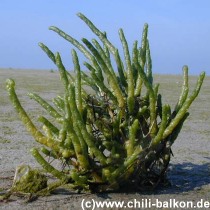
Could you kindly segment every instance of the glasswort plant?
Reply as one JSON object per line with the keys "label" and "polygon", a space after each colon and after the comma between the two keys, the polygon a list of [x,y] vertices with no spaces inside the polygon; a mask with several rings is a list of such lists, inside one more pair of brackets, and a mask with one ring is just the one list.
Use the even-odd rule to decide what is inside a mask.
{"label": "glasswort plant", "polygon": [[[130,190],[134,191],[156,186],[164,180],[171,154],[171,147],[178,135],[186,118],[189,114],[188,110],[191,104],[198,95],[205,76],[204,72],[200,74],[194,91],[189,95],[188,78],[188,66],[183,66],[183,84],[180,97],[174,110],[167,104],[162,104],[162,97],[158,92],[159,85],[153,83],[152,66],[149,43],[147,36],[148,32],[148,24],[144,25],[141,44],[135,41],[131,53],[122,28],[118,31],[124,54],[123,59],[116,47],[110,42],[105,33],[101,31],[83,14],[79,13],[78,15],[98,38],[100,42],[95,39],[90,40],[83,38],[81,43],[55,26],[49,28],[69,42],[88,58],[84,65],[90,72],[81,71],[79,60],[76,51],[72,49],[72,58],[74,65],[74,75],[67,71],[63,64],[59,53],[52,53],[48,47],[41,43],[39,45],[57,67],[60,73],[60,77],[65,89],[63,95],[53,99],[53,105],[51,105],[42,98],[36,94],[30,93],[29,97],[41,105],[51,117],[50,120],[43,116],[39,117],[39,121],[43,124],[43,132],[36,127],[20,103],[15,91],[15,82],[11,79],[7,80],[7,88],[12,102],[21,119],[34,138],[43,147],[31,149],[31,153],[40,165],[49,173],[60,180],[60,184],[68,184],[72,189],[85,190],[93,192],[101,192],[111,190]],[[61,171],[49,162],[49,157],[60,161],[63,166]],[[86,90],[88,86],[92,91]]]}

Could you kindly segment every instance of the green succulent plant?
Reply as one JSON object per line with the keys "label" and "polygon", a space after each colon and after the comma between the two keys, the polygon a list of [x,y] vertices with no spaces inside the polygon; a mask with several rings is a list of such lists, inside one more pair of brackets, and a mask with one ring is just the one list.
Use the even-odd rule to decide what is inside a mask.
{"label": "green succulent plant", "polygon": [[[122,28],[118,31],[122,45],[124,57],[120,56],[120,52],[108,39],[106,33],[101,31],[87,18],[82,13],[77,14],[87,25],[98,38],[100,42],[96,39],[88,40],[84,38],[80,42],[56,27],[49,27],[85,55],[87,59],[83,64],[90,72],[81,70],[77,52],[72,49],[72,58],[74,65],[74,73],[68,72],[65,68],[59,53],[52,53],[48,47],[41,43],[39,45],[59,69],[61,80],[64,86],[64,94],[53,99],[53,106],[35,93],[30,93],[29,97],[39,103],[51,117],[48,119],[42,115],[39,120],[43,125],[43,131],[38,130],[20,103],[15,91],[15,82],[11,79],[7,79],[7,88],[12,102],[21,119],[34,138],[43,147],[31,149],[32,154],[44,169],[65,184],[69,184],[73,189],[86,190],[93,192],[101,192],[111,190],[139,190],[148,187],[155,187],[164,180],[171,154],[171,147],[178,135],[186,118],[189,114],[188,110],[191,104],[198,95],[205,76],[204,72],[200,74],[194,91],[189,96],[188,77],[188,66],[183,66],[183,84],[180,97],[174,110],[167,104],[162,104],[162,97],[158,92],[159,84],[153,84],[152,65],[149,43],[147,36],[148,32],[148,24],[144,25],[141,43],[135,40],[131,53]],[[62,166],[61,170],[57,168],[50,162],[48,158],[59,160]]]}

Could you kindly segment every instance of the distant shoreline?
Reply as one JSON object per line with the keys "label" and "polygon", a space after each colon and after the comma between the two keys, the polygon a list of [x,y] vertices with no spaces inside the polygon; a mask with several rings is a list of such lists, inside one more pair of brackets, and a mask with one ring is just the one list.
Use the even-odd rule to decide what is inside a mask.
{"label": "distant shoreline", "polygon": [[[31,71],[36,72],[34,71],[40,72],[44,72],[42,71],[47,72],[45,71],[50,72],[56,72],[59,70],[57,69],[41,69],[25,68],[8,68],[0,67],[0,71],[22,71],[20,72],[28,71],[33,72]],[[176,74],[174,73],[155,73],[152,75],[157,76],[182,76],[182,69],[180,72]],[[192,77],[196,77],[199,75],[195,74],[191,74],[190,70],[189,72],[189,76]],[[73,72],[73,70],[68,70],[69,72]],[[210,76],[210,75],[205,75],[208,77]]]}

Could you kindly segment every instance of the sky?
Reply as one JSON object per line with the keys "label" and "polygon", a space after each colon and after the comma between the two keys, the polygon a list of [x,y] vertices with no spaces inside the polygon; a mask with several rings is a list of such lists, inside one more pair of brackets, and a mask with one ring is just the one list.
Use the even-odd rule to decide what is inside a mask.
{"label": "sky", "polygon": [[[153,64],[153,72],[163,74],[181,74],[183,65],[188,65],[190,74],[197,75],[203,70],[210,76],[210,0],[105,0],[79,0],[75,1],[69,0],[21,0],[17,1],[5,0],[1,0],[0,7],[0,68],[39,69],[57,69],[51,61],[44,53],[38,45],[39,42],[43,42],[54,52],[60,52],[64,63],[67,69],[73,69],[71,54],[72,45],[63,39],[54,32],[49,30],[49,26],[56,26],[80,41],[83,37],[91,39],[96,37],[83,22],[76,15],[79,11],[86,16],[101,30],[107,32],[108,37],[115,46],[121,50],[122,46],[119,40],[118,29],[123,28],[126,37],[130,48],[135,40],[141,41],[142,30],[145,23],[149,23],[149,32],[148,36],[150,43],[150,47]],[[80,65],[83,65],[84,58],[79,53],[80,59]]]}

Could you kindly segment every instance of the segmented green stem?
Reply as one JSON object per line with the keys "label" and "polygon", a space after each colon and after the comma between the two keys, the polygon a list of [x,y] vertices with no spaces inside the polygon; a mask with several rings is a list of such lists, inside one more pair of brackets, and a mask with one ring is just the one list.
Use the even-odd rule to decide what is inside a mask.
{"label": "segmented green stem", "polygon": [[146,52],[148,44],[147,45],[148,38],[147,40],[148,30],[148,24],[145,24],[143,29],[142,38],[141,47],[139,53],[139,61],[142,68],[143,70],[144,68],[144,67],[146,60]]}
{"label": "segmented green stem", "polygon": [[91,72],[91,77],[93,78],[87,78],[87,77],[84,79],[88,79],[88,83],[92,85],[91,86],[95,87],[93,86],[95,83],[100,90],[101,92],[102,90],[102,95],[107,94],[107,96],[109,96],[111,100],[112,100],[117,103],[117,99],[116,98],[110,90],[111,89],[107,89],[109,88],[104,84],[105,83],[100,80],[99,79],[96,74],[95,71],[95,69],[88,63],[84,62],[84,64]]}
{"label": "segmented green stem", "polygon": [[134,89],[134,94],[136,98],[135,92],[136,84],[139,74],[137,69],[136,68],[135,62],[136,63],[138,63],[138,41],[136,41],[138,40],[134,41],[132,52],[132,67],[133,75],[134,85],[133,83]]}
{"label": "segmented green stem", "polygon": [[152,62],[150,52],[149,42],[147,39],[146,54],[146,73],[148,80],[150,83],[151,84],[153,84],[152,69]]}
{"label": "segmented green stem", "polygon": [[147,151],[142,151],[138,146],[130,157],[129,155],[124,162],[124,163],[119,166],[111,175],[110,180],[116,180],[117,177],[121,177],[119,176],[128,170],[127,169],[133,165],[138,158],[140,154],[141,152],[141,154],[145,154],[145,157],[147,153],[145,152]]}
{"label": "segmented green stem", "polygon": [[77,47],[90,61],[92,56],[91,54],[84,46],[75,39],[69,35],[65,33],[65,32],[58,28],[54,26],[50,26],[52,27],[49,27],[49,29],[55,32],[63,38],[72,44],[76,47]]}
{"label": "segmented green stem", "polygon": [[40,116],[39,119],[39,121],[43,123],[45,126],[49,128],[50,132],[56,136],[58,136],[59,132],[59,129],[49,121],[49,120],[42,116]]}
{"label": "segmented green stem", "polygon": [[128,91],[127,101],[128,109],[130,113],[133,113],[135,103],[134,100],[134,83],[133,72],[131,62],[128,46],[127,42],[126,40],[122,29],[120,29],[119,32],[120,38],[123,46],[125,61],[126,63],[127,73]]}
{"label": "segmented green stem", "polygon": [[48,56],[53,62],[55,65],[56,61],[55,56],[53,52],[45,45],[43,43],[39,43],[39,45],[41,48]]}
{"label": "segmented green stem", "polygon": [[[66,138],[70,140],[72,143],[73,144],[76,155],[78,162],[78,163],[83,170],[85,170],[89,168],[89,163],[88,158],[87,147],[82,136],[81,137],[81,133],[77,126],[75,126],[76,123],[72,113],[74,111],[71,107],[69,99],[70,95],[69,90],[66,90],[64,101],[65,105],[65,113],[66,113],[64,122],[66,126]],[[76,101],[76,97],[74,97],[75,108],[76,107],[77,109]],[[80,113],[79,113],[80,115],[82,114]]]}
{"label": "segmented green stem", "polygon": [[126,71],[125,73],[123,63],[120,57],[119,52],[120,51],[116,50],[114,56],[117,66],[119,76],[120,82],[121,85],[126,88],[128,86],[126,78]]}
{"label": "segmented green stem", "polygon": [[29,132],[30,132],[37,142],[38,142],[52,148],[56,151],[59,151],[60,149],[58,144],[59,143],[53,140],[54,139],[47,138],[40,132],[32,122],[31,120],[21,105],[19,100],[17,97],[15,90],[15,84],[14,80],[10,79],[9,78],[6,82],[6,87],[9,93],[11,101],[12,101],[14,107],[19,115],[19,116],[23,123],[26,127]]}
{"label": "segmented green stem", "polygon": [[63,64],[59,53],[56,53],[55,57],[56,63],[57,66],[60,72],[60,76],[66,90],[68,89],[69,81],[67,74],[67,72]]}
{"label": "segmented green stem", "polygon": [[[148,24],[145,24],[143,30],[141,44],[141,48],[139,49],[138,56],[138,64],[136,63],[135,65],[138,70],[139,68],[141,72],[143,72],[145,67],[146,57],[147,40],[148,42],[147,38],[148,30]],[[135,96],[139,96],[141,92],[142,84],[143,83],[142,76],[143,75],[139,74],[137,79],[135,91]]]}
{"label": "segmented green stem", "polygon": [[83,20],[92,31],[92,32],[96,34],[99,38],[108,48],[111,52],[113,54],[114,54],[116,49],[112,44],[107,38],[105,34],[98,29],[89,19],[82,14],[80,13],[76,14]]}
{"label": "segmented green stem", "polygon": [[[39,45],[41,48],[53,62],[56,66],[56,57],[52,51],[45,45],[43,43],[39,43]],[[71,80],[72,82],[74,80],[72,76],[72,75],[67,72],[67,74]]]}
{"label": "segmented green stem", "polygon": [[143,79],[144,84],[148,91],[149,95],[149,101],[150,117],[150,134],[152,138],[154,138],[156,134],[157,130],[157,122],[156,105],[156,95],[151,84],[148,79],[145,73],[141,67],[139,66],[141,65],[137,65],[137,66],[139,70],[139,74],[140,74],[142,81]]}
{"label": "segmented green stem", "polygon": [[157,134],[153,140],[152,139],[151,145],[155,147],[156,146],[159,144],[162,139],[163,141],[163,134],[167,125],[168,121],[168,113],[169,115],[170,106],[168,105],[164,105],[162,109],[162,118],[160,126]]}
{"label": "segmented green stem", "polygon": [[75,50],[72,50],[72,55],[74,66],[74,67],[76,74],[75,84],[76,102],[79,112],[82,113],[83,108],[82,103],[81,85],[81,72],[78,58],[77,54]]}
{"label": "segmented green stem", "polygon": [[31,149],[31,152],[34,157],[36,160],[46,171],[54,176],[59,179],[67,182],[69,182],[67,181],[71,179],[66,175],[64,174],[66,173],[61,172],[56,169],[49,163],[44,159],[36,148],[32,148],[34,149]]}
{"label": "segmented green stem", "polygon": [[28,93],[28,96],[32,99],[34,100],[42,106],[48,113],[50,115],[56,119],[58,120],[62,118],[62,116],[48,103],[38,95],[34,93]]}
{"label": "segmented green stem", "polygon": [[116,97],[118,101],[120,107],[123,108],[125,107],[125,102],[122,91],[121,90],[119,86],[117,81],[116,76],[117,75],[113,74],[113,70],[111,68],[111,70],[109,69],[110,65],[108,63],[108,67],[106,64],[99,53],[89,41],[85,39],[83,39],[83,41],[88,48],[93,54],[97,60],[100,64],[103,70],[107,76],[107,80],[108,80],[112,89],[113,93]]}
{"label": "segmented green stem", "polygon": [[100,162],[103,166],[104,165],[106,164],[106,158],[104,154],[97,148],[94,142],[94,140],[92,136],[88,133],[85,125],[80,114],[79,114],[78,110],[76,106],[75,99],[75,91],[73,86],[71,84],[69,88],[70,94],[70,104],[71,110],[75,110],[72,113],[72,115],[74,119],[74,121],[77,125],[80,130],[81,134],[82,134],[83,138],[87,144],[89,148],[96,157]]}
{"label": "segmented green stem", "polygon": [[137,131],[139,127],[139,121],[137,118],[130,127],[129,130],[129,139],[126,146],[127,146],[127,157],[131,156],[133,154],[135,147],[135,142]]}
{"label": "segmented green stem", "polygon": [[[94,45],[96,49],[101,57],[101,58],[107,66],[113,75],[114,76],[116,76],[114,70],[112,66],[111,61],[109,56],[107,56],[108,48],[105,47],[106,51],[106,53],[104,50],[97,40],[95,39],[93,39],[92,42]],[[99,72],[97,72],[102,81],[104,81],[103,73],[102,70]]]}
{"label": "segmented green stem", "polygon": [[163,134],[163,139],[164,139],[172,133],[175,128],[183,118],[188,110],[191,104],[197,96],[200,90],[202,84],[205,77],[205,72],[202,72],[199,77],[197,83],[196,87],[191,95],[187,98],[175,117],[168,126],[165,130]]}
{"label": "segmented green stem", "polygon": [[186,99],[188,95],[189,90],[188,83],[188,68],[189,67],[185,66],[183,68],[183,81],[182,92],[181,92],[179,100],[176,106],[175,111],[178,112],[186,100]]}

